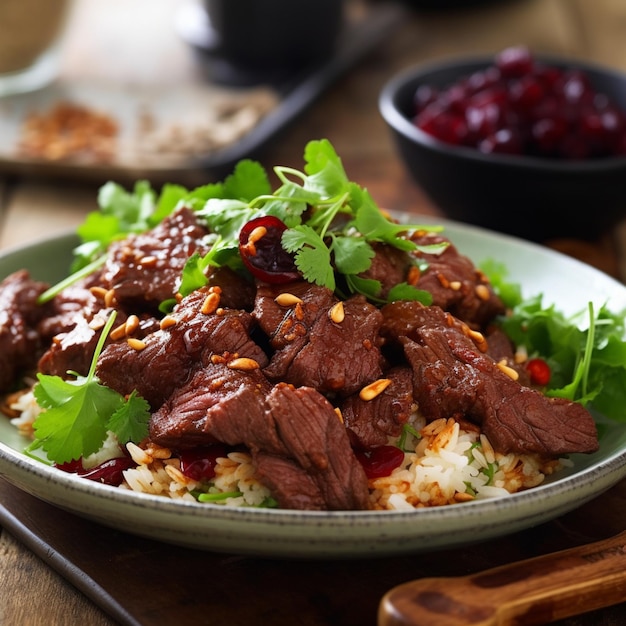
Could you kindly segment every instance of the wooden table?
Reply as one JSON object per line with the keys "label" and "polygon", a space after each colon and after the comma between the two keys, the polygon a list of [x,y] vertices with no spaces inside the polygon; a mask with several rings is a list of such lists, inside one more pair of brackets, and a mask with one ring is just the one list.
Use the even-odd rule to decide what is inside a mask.
{"label": "wooden table", "polygon": [[[563,53],[626,70],[626,4],[618,0],[521,0],[512,2],[492,2],[461,11],[410,12],[392,36],[324,94],[304,116],[264,150],[261,159],[265,165],[302,165],[302,150],[307,140],[326,137],[333,142],[350,177],[369,189],[380,204],[390,209],[438,215],[439,211],[424,196],[405,172],[377,110],[377,95],[384,82],[397,70],[418,62],[458,53],[494,52],[510,44],[525,43],[538,52]],[[135,0],[132,4],[119,0],[77,0],[65,37],[63,74],[74,78],[96,76],[114,80],[167,81],[173,84],[190,84],[203,80],[196,59],[171,26],[180,3],[175,0]],[[110,624],[112,619],[4,530],[0,537],[0,624]],[[0,248],[11,247],[73,228],[95,205],[98,183],[21,175],[0,178]],[[623,280],[626,266],[621,255],[626,229],[621,227],[596,242],[555,241],[548,244],[584,260]],[[626,605],[570,621],[566,624],[621,624],[626,614]],[[541,553],[562,547],[562,543],[549,533],[541,546]],[[594,515],[611,517],[611,511],[586,508],[590,529],[595,524]],[[329,615],[318,624],[354,623]],[[499,545],[516,557],[524,556],[505,542]],[[622,498],[623,487],[613,498]],[[253,595],[246,602],[255,603]]]}

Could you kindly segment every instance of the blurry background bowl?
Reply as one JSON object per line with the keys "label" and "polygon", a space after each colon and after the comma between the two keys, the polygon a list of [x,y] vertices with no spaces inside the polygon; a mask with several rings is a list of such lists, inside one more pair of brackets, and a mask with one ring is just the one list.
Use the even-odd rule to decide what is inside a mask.
{"label": "blurry background bowl", "polygon": [[[381,92],[379,103],[380,111],[391,131],[405,165],[426,195],[447,217],[539,242],[555,238],[572,237],[587,240],[598,239],[626,216],[626,155],[573,161],[550,158],[483,153],[474,148],[453,146],[438,140],[416,127],[412,120],[415,108],[414,97],[419,85],[446,87],[475,72],[493,65],[494,55],[443,61],[406,69],[390,79]],[[618,72],[579,62],[534,55],[535,61],[561,68],[577,68],[586,73],[594,89],[611,97],[622,110],[626,110],[626,76]]]}

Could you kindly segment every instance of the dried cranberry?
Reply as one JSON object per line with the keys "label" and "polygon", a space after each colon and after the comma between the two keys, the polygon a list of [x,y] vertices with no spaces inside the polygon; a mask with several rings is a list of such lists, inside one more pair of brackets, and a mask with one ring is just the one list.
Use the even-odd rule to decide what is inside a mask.
{"label": "dried cranberry", "polygon": [[123,456],[110,459],[93,468],[85,469],[81,459],[71,461],[61,464],[56,464],[56,468],[69,473],[73,473],[83,478],[113,486],[119,486],[123,481],[123,471],[136,465],[129,456]]}
{"label": "dried cranberry", "polygon": [[366,451],[360,450],[355,451],[355,456],[362,466],[368,479],[378,478],[388,476],[393,472],[393,470],[400,466],[404,460],[404,452],[399,448],[395,446],[383,445]]}
{"label": "dried cranberry", "polygon": [[551,371],[547,362],[540,358],[533,358],[528,361],[526,365],[526,369],[528,372],[530,377],[531,383],[535,385],[544,386],[549,383],[551,376]]}
{"label": "dried cranberry", "polygon": [[448,144],[474,147],[486,153],[527,155],[574,160],[620,155],[626,153],[626,114],[605,94],[594,91],[590,77],[582,70],[549,66],[535,61],[527,48],[520,46],[502,50],[494,59],[493,64],[439,90],[422,84],[415,95],[415,124],[423,131]]}
{"label": "dried cranberry", "polygon": [[299,279],[301,276],[296,267],[293,256],[283,249],[281,242],[282,234],[288,228],[281,220],[273,216],[263,216],[249,221],[241,229],[239,239],[239,249],[242,260],[251,273],[258,279],[268,283],[279,284]]}
{"label": "dried cranberry", "polygon": [[123,481],[123,472],[128,469],[136,465],[130,457],[124,456],[106,461],[94,468],[89,470],[84,470],[78,474],[85,478],[108,485],[119,486]]}
{"label": "dried cranberry", "polygon": [[486,153],[513,154],[522,154],[522,143],[518,134],[514,131],[507,129],[500,129],[480,142],[479,147],[480,151]]}
{"label": "dried cranberry", "polygon": [[220,444],[209,445],[188,450],[182,451],[179,455],[181,466],[180,468],[182,473],[189,478],[196,481],[207,481],[211,479],[215,476],[215,469],[217,462],[217,458],[226,457],[228,452],[227,448]]}
{"label": "dried cranberry", "polygon": [[502,76],[506,78],[515,78],[530,74],[534,66],[534,61],[529,49],[524,46],[517,46],[504,49],[496,56],[495,63]]}

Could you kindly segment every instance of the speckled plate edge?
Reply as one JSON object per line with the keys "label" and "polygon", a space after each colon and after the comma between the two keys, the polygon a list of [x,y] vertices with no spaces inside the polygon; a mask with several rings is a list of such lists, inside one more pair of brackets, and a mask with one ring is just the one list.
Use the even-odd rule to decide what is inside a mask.
{"label": "speckled plate edge", "polygon": [[[171,500],[112,488],[56,471],[27,457],[20,452],[21,442],[8,421],[0,423],[0,474],[17,487],[53,505],[114,528],[146,537],[192,548],[252,555],[309,558],[355,558],[428,551],[471,543],[518,531],[552,519],[577,507],[600,494],[626,476],[626,427],[618,424],[607,425],[601,437],[601,450],[593,455],[574,455],[574,467],[537,488],[507,497],[453,506],[406,512],[310,512],[233,508]],[[546,248],[474,227],[443,220],[434,220],[446,227],[446,232],[461,251],[478,262],[492,257],[507,264],[511,279],[519,281],[527,295],[544,293],[547,302],[552,301],[568,313],[583,309],[590,298],[598,305],[607,302],[615,310],[626,309],[626,287],[598,270]],[[67,265],[76,238],[70,234],[9,251],[0,256],[0,278],[20,267],[28,267],[38,279],[55,280]],[[433,223],[432,218],[418,218],[421,223]]]}

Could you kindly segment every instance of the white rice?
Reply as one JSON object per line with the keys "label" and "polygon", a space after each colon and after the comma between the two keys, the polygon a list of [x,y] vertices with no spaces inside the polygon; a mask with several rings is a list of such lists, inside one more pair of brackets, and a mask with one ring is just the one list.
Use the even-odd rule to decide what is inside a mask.
{"label": "white rice", "polygon": [[[564,459],[543,460],[535,455],[501,454],[494,451],[486,436],[473,429],[464,430],[454,419],[440,419],[428,424],[419,416],[414,415],[410,424],[418,436],[409,435],[403,446],[411,451],[405,453],[404,462],[388,476],[370,480],[370,505],[373,510],[404,510],[453,504],[472,500],[500,497],[539,485],[547,475],[557,471],[569,462]],[[120,488],[172,498],[194,501],[199,493],[205,494],[199,498],[227,506],[262,506],[272,497],[269,491],[256,477],[251,455],[244,452],[232,452],[216,461],[215,476],[207,485],[191,479],[181,472],[179,459],[173,456],[169,449],[147,442],[140,446],[133,443],[127,444],[127,449],[137,466],[124,471],[124,481]],[[21,395],[11,405],[11,409],[21,414],[11,422],[26,436],[32,437],[32,424],[41,411],[30,391]],[[83,460],[84,467],[90,468],[123,454],[114,435],[110,433],[101,449]]]}

